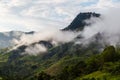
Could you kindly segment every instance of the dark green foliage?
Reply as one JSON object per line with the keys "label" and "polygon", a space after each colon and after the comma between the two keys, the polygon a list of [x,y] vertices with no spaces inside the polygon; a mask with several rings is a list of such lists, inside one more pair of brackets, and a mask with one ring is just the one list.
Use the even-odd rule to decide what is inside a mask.
{"label": "dark green foliage", "polygon": [[50,80],[51,78],[51,76],[43,72],[41,72],[38,76],[37,80]]}
{"label": "dark green foliage", "polygon": [[117,62],[113,62],[115,63],[109,62],[104,64],[103,69],[105,71],[113,74],[117,74],[116,75],[120,74],[120,62],[119,61]]}
{"label": "dark green foliage", "polygon": [[62,70],[60,74],[56,76],[58,78],[56,79],[63,80],[72,80],[78,76],[81,76],[84,72],[86,65],[87,64],[83,61],[78,62],[76,65],[67,66]]}
{"label": "dark green foliage", "polygon": [[103,63],[103,62],[100,55],[95,56],[91,57],[87,60],[87,63],[86,72],[89,73],[99,70]]}
{"label": "dark green foliage", "polygon": [[113,46],[108,46],[110,47],[105,48],[103,52],[102,51],[102,55],[104,62],[113,62],[118,60],[119,58],[118,54]]}
{"label": "dark green foliage", "polygon": [[[53,48],[50,49],[49,52],[44,55],[33,56],[25,55],[14,54],[10,54],[11,57],[7,57],[9,58],[7,62],[2,63],[0,67],[0,75],[3,79],[8,80],[17,80],[15,79],[22,80],[74,80],[75,78],[83,76],[94,72],[97,71],[110,72],[108,73],[119,75],[120,73],[120,66],[119,62],[120,58],[120,49],[117,49],[117,50],[112,46],[110,46],[104,49],[104,50],[101,54],[97,54],[98,52],[97,50],[99,47],[97,43],[91,43],[91,45],[86,47],[82,47],[81,45],[73,45],[72,41],[71,43],[67,43],[57,47]],[[54,76],[49,74],[46,70],[50,68],[50,67],[55,64],[60,64],[58,65],[52,69],[52,70],[56,70],[54,68],[56,68],[60,69],[58,73],[59,73]],[[93,78],[85,78],[85,80],[94,80],[94,76]],[[38,73],[40,74],[36,77],[33,76]],[[17,55],[17,58],[13,59],[13,57],[16,57]],[[41,72],[42,71],[44,72]],[[42,73],[39,73],[40,72]]]}
{"label": "dark green foliage", "polygon": [[[81,76],[89,74],[96,71],[106,71],[112,74],[118,74],[116,75],[120,74],[120,66],[119,62],[120,63],[118,58],[119,56],[120,58],[119,53],[118,54],[113,46],[108,46],[110,47],[105,48],[105,50],[100,54],[92,56],[84,61],[77,62],[76,65],[71,65],[67,66],[62,70],[60,74],[55,77],[55,79],[60,80],[72,80],[79,76]],[[94,78],[86,78],[82,80],[99,80],[99,78],[97,79],[93,77]],[[101,78],[104,80],[107,80],[106,77]],[[110,61],[112,64],[109,64]],[[117,62],[118,63],[113,63],[113,62]],[[112,58],[109,58],[110,57]],[[115,58],[117,59],[114,59]]]}

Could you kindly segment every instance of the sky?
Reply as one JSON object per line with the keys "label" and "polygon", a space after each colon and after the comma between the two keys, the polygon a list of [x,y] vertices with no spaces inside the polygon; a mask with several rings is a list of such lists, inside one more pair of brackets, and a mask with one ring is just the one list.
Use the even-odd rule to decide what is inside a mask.
{"label": "sky", "polygon": [[93,12],[104,13],[111,9],[112,8],[120,8],[120,0],[0,0],[0,32],[9,31],[13,31],[11,30],[18,31],[41,31],[47,29],[49,30],[51,28],[56,28],[60,29],[65,27],[68,26],[75,17],[75,16],[81,12]]}

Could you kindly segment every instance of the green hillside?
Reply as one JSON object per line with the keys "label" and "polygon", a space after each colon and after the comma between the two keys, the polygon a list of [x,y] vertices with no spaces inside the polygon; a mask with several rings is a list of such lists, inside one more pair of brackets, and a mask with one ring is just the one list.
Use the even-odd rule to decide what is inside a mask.
{"label": "green hillside", "polygon": [[76,78],[75,80],[120,80],[120,76],[119,75],[115,75],[105,72],[97,71],[90,74],[86,75],[85,76]]}
{"label": "green hillside", "polygon": [[[120,80],[120,76],[119,78],[120,72],[120,47],[118,46],[111,46],[107,44],[109,43],[102,43],[101,40],[103,37],[101,33],[97,33],[97,34],[88,39],[86,40],[88,41],[82,41],[86,44],[76,44],[76,42],[83,38],[82,37],[84,36],[79,35],[72,41],[71,42],[61,43],[57,46],[54,46],[51,42],[51,40],[47,41],[41,41],[33,43],[29,45],[24,45],[20,46],[16,49],[12,50],[13,51],[8,52],[8,49],[1,49],[0,52],[0,80]],[[92,25],[84,22],[84,20],[89,19],[93,16],[94,17],[99,18],[100,16],[100,14],[98,14],[89,12],[87,13],[80,13],[73,21],[69,26],[61,30],[62,31],[68,31],[66,30],[76,31],[76,32],[84,30],[84,27],[90,25]],[[25,54],[21,54],[26,51],[25,50],[27,47],[36,45],[37,44],[44,45],[48,50],[48,51],[42,54],[39,54],[35,56],[33,55]]]}
{"label": "green hillside", "polygon": [[67,43],[62,45],[49,49],[49,52],[41,55],[36,56],[24,55],[17,55],[17,57],[14,53],[10,53],[2,54],[0,56],[1,63],[0,61],[0,76],[1,76],[3,80],[18,80],[16,79],[23,80],[75,80],[102,80],[104,77],[105,79],[106,80],[119,80],[120,68],[120,49],[116,47],[115,49],[113,46],[109,46],[104,49],[103,52],[99,53],[97,50],[99,44],[90,45],[86,47],[82,47],[81,45],[73,45],[73,43]]}

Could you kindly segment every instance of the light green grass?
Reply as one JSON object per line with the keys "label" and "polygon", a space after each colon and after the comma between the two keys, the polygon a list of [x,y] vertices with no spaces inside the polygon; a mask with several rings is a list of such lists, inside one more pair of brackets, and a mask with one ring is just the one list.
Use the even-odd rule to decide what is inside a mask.
{"label": "light green grass", "polygon": [[0,52],[0,62],[7,62],[9,55],[10,54],[1,54]]}
{"label": "light green grass", "polygon": [[1,78],[0,76],[0,80],[4,80]]}
{"label": "light green grass", "polygon": [[85,76],[76,78],[75,80],[92,80],[93,77],[95,80],[120,80],[120,76],[118,75],[111,75],[110,73],[106,73],[99,71],[97,71],[90,74],[86,75]]}

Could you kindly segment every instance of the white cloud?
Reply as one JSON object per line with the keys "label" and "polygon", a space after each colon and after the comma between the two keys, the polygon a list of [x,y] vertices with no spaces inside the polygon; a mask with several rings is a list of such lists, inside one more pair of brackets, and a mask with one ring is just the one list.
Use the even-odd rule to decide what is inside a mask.
{"label": "white cloud", "polygon": [[37,44],[36,45],[28,47],[25,49],[25,53],[22,54],[27,54],[36,56],[41,53],[41,54],[47,51],[46,47],[42,46],[44,45]]}
{"label": "white cloud", "polygon": [[111,2],[111,0],[99,0],[98,4],[97,5],[98,8],[103,8],[104,6],[104,8],[108,7],[112,7],[113,5]]}
{"label": "white cloud", "polygon": [[[61,28],[66,27],[79,12],[88,11],[93,11],[102,12],[107,10],[108,8],[113,7],[119,6],[120,3],[119,2],[115,2],[112,0],[0,0],[0,26],[3,27],[9,27],[3,29],[13,30],[12,26],[16,26],[17,27],[13,29],[18,29],[23,30],[21,29],[25,28],[25,30],[36,30],[46,28],[49,26],[50,27],[57,27]],[[85,6],[81,5],[83,4],[87,6]],[[23,27],[18,27],[21,26]]]}
{"label": "white cloud", "polygon": [[111,45],[120,45],[119,40],[120,42],[120,30],[119,32],[120,28],[120,22],[119,24],[120,15],[120,11],[118,11],[120,8],[111,8],[107,11],[109,12],[104,13],[101,17],[100,19],[96,19],[94,18],[90,20],[93,21],[93,19],[96,23],[88,27],[85,27],[85,28],[82,34],[83,34],[84,38],[87,39],[88,39],[94,36],[95,34],[100,33],[102,34],[103,39],[101,37],[101,41],[104,39],[104,42],[106,42],[110,44]]}

